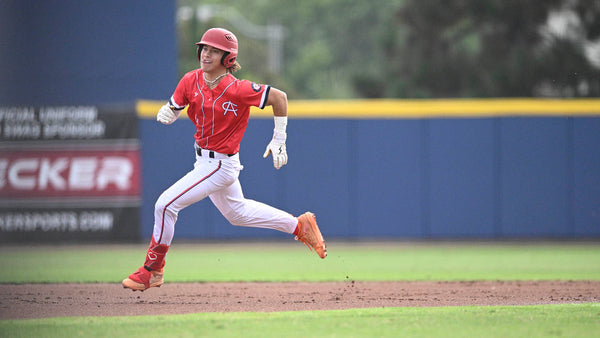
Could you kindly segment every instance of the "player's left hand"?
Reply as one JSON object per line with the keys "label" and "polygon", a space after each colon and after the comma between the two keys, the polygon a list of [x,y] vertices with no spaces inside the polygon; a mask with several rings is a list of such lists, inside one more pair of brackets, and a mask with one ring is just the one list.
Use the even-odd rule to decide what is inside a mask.
{"label": "player's left hand", "polygon": [[283,165],[287,164],[288,156],[287,157],[286,147],[285,143],[278,141],[274,137],[267,146],[264,155],[263,153],[263,158],[267,158],[269,154],[272,154],[273,160],[273,164],[276,169],[280,169]]}

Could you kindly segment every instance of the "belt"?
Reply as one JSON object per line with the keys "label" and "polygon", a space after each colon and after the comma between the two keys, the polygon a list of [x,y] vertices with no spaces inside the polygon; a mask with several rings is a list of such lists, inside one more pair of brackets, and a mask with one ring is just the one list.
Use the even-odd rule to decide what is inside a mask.
{"label": "belt", "polygon": [[213,159],[222,159],[231,157],[235,155],[236,154],[224,154],[215,152],[211,150],[203,149],[199,147],[196,147],[196,152],[200,157],[204,157],[206,156]]}

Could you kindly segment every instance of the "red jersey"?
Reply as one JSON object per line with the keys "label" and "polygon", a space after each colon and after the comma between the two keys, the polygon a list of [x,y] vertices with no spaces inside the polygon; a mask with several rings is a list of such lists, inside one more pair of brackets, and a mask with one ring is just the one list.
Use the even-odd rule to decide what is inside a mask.
{"label": "red jersey", "polygon": [[239,150],[241,141],[249,121],[250,107],[254,106],[264,109],[271,86],[258,84],[245,80],[240,80],[231,74],[227,74],[214,89],[210,89],[204,82],[202,69],[196,69],[185,74],[177,86],[170,100],[170,105],[178,109],[183,109],[187,104],[189,117],[196,127],[195,139],[198,145],[202,148],[225,154],[236,154]]}

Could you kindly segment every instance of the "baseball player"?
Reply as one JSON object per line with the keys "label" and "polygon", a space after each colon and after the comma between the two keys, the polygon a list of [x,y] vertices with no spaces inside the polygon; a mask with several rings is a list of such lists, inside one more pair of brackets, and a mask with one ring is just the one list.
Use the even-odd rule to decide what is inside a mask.
{"label": "baseball player", "polygon": [[274,166],[277,170],[287,163],[286,141],[287,111],[287,97],[284,92],[270,86],[237,79],[232,73],[242,68],[236,60],[238,53],[238,42],[234,33],[222,28],[212,28],[205,32],[200,42],[196,43],[200,68],[189,72],[181,79],[168,103],[160,107],[156,120],[166,125],[175,122],[183,108],[188,106],[188,116],[196,127],[195,139],[196,161],[193,169],[162,193],[155,204],[153,233],[143,266],[121,282],[124,288],[141,291],[162,285],[166,255],[174,235],[175,222],[181,210],[208,197],[232,225],[273,229],[292,234],[322,258],[327,256],[325,244],[313,213],[307,212],[297,218],[288,213],[265,204],[244,197],[238,177],[242,167],[239,157],[240,143],[248,123],[251,105],[261,108],[272,106],[274,117],[274,131],[272,139],[267,146],[263,157],[272,156]]}

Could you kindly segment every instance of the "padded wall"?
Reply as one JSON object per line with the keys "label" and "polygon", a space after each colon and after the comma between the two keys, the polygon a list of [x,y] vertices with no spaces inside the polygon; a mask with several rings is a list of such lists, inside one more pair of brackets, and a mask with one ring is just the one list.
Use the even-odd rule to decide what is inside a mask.
{"label": "padded wall", "polygon": [[[330,238],[573,238],[600,237],[600,117],[498,117],[490,118],[362,119],[291,119],[288,126],[288,165],[279,170],[273,169],[271,160],[262,160],[262,153],[272,134],[272,119],[251,119],[241,150],[241,158],[245,167],[240,177],[246,196],[276,206],[294,214],[310,210],[316,213],[323,232]],[[190,169],[193,163],[193,126],[187,119],[181,119],[171,126],[163,126],[153,120],[141,119],[142,140],[161,138],[164,142],[152,147],[143,147],[145,200],[142,231],[147,237],[151,233],[153,203],[163,189]],[[181,211],[175,238],[284,237],[273,231],[237,228],[228,224],[208,199]]]}

